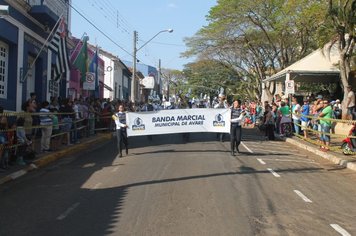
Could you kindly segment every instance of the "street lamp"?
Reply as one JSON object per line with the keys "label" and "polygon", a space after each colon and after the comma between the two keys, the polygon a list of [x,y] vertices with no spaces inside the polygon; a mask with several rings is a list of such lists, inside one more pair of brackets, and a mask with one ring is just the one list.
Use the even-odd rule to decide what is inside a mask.
{"label": "street lamp", "polygon": [[167,29],[165,30],[161,30],[150,39],[142,45],[137,49],[136,47],[137,39],[137,31],[134,31],[133,46],[134,44],[133,53],[133,63],[132,72],[131,91],[131,101],[134,102],[135,102],[135,98],[136,96],[135,92],[136,92],[135,86],[136,68],[137,56],[137,52],[141,49],[156,37],[161,33],[165,32],[172,33],[173,31],[173,29]]}

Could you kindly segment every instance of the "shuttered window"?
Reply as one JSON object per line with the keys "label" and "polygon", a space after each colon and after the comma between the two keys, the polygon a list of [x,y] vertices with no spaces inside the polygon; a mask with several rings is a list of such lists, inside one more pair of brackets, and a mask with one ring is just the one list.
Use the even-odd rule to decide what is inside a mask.
{"label": "shuttered window", "polygon": [[8,54],[9,50],[8,45],[1,41],[0,42],[0,98],[8,99],[7,98],[7,94],[8,72]]}

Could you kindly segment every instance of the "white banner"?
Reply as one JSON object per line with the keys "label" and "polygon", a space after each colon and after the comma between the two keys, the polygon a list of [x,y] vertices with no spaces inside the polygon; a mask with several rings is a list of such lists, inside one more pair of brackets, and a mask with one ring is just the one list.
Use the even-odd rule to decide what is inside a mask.
{"label": "white banner", "polygon": [[128,127],[127,132],[128,136],[152,135],[159,134],[184,133],[197,132],[210,132],[229,133],[230,129],[231,109],[207,109],[203,108],[201,109],[183,109],[163,110],[152,112],[127,113],[127,121]]}

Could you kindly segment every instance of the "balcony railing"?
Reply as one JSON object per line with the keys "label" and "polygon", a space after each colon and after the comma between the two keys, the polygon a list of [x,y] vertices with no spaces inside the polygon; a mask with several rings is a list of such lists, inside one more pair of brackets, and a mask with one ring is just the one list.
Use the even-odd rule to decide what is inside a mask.
{"label": "balcony railing", "polygon": [[67,8],[66,4],[59,0],[23,0],[26,1],[31,7],[40,6],[44,6],[46,7],[58,16],[60,16],[63,12],[66,16]]}

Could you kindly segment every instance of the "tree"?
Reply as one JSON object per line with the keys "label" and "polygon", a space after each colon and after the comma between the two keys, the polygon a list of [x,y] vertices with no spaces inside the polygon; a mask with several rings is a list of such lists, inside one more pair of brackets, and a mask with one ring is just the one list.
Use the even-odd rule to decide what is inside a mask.
{"label": "tree", "polygon": [[194,96],[200,96],[200,94],[206,94],[210,96],[218,96],[220,88],[224,88],[225,92],[228,95],[234,95],[237,93],[236,86],[237,81],[241,79],[234,69],[229,65],[216,60],[200,60],[194,63],[190,63],[186,65],[183,71],[186,77],[187,77],[188,85],[192,90]]}
{"label": "tree", "polygon": [[[328,5],[328,9],[325,20],[322,26],[319,31],[319,36],[321,47],[331,40],[333,42],[330,44],[330,48],[336,43],[338,48],[340,60],[339,63],[341,82],[344,91],[343,104],[343,111],[347,110],[346,106],[347,96],[347,92],[346,88],[350,83],[352,78],[351,73],[351,64],[353,59],[355,47],[356,19],[356,0],[329,0]],[[343,114],[343,120],[346,116],[345,112]]]}
{"label": "tree", "polygon": [[164,85],[165,83],[166,93],[166,97],[169,98],[173,93],[173,95],[177,95],[180,91],[184,92],[186,88],[187,80],[182,71],[169,69],[162,69],[161,72],[163,80]]}
{"label": "tree", "polygon": [[[297,0],[293,1],[277,0],[220,0],[217,5],[210,10],[208,17],[209,25],[201,29],[195,36],[186,39],[186,43],[189,49],[183,55],[188,57],[193,55],[206,59],[217,60],[229,65],[236,70],[236,73],[247,80],[259,99],[262,93],[262,82],[267,76],[280,70],[307,55],[309,52],[317,47],[316,40],[316,29],[321,18],[326,5],[317,0]],[[273,92],[274,82],[266,85],[266,92]]]}

